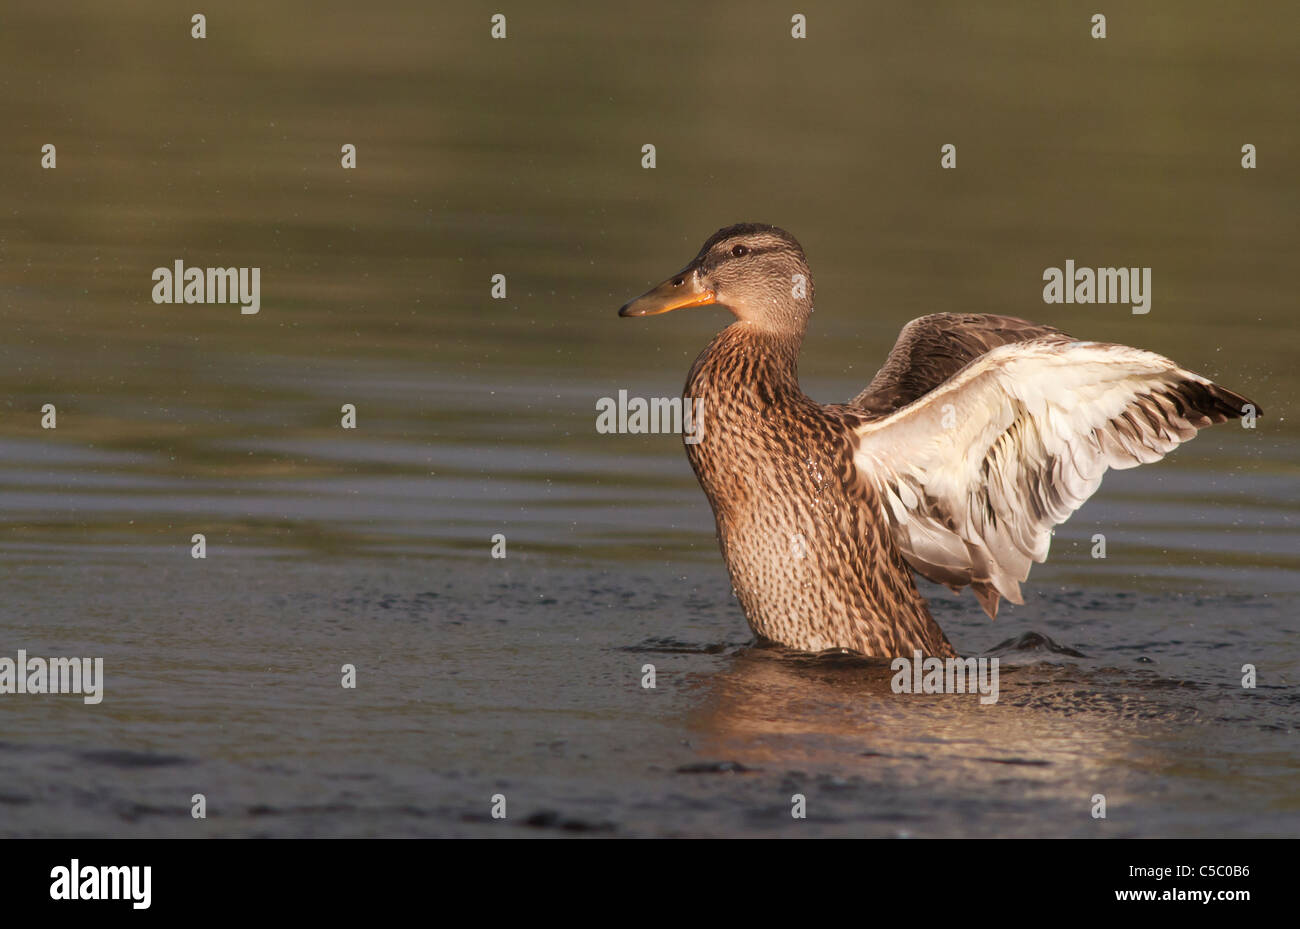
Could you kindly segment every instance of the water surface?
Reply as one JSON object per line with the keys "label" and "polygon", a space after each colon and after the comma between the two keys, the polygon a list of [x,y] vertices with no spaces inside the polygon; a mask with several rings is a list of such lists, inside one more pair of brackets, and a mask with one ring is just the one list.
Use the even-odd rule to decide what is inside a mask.
{"label": "water surface", "polygon": [[[962,4],[812,11],[807,42],[789,40],[786,6],[661,4],[632,11],[575,3],[509,13],[509,39],[489,40],[486,6],[245,4],[212,16],[201,43],[170,4],[12,9],[0,31],[5,148],[0,153],[0,571],[0,653],[103,656],[106,698],[0,697],[0,835],[702,835],[1029,836],[1295,835],[1300,824],[1297,460],[1294,282],[1298,145],[1293,6],[1260,3],[1238,18],[1209,3],[1134,5],[1098,43],[1069,3],[992,13]],[[973,696],[895,696],[883,662],[791,655],[755,645],[729,589],[708,510],[675,436],[598,436],[597,397],[677,394],[691,360],[724,320],[712,311],[619,321],[616,307],[682,265],[714,228],[742,219],[780,223],[803,241],[817,279],[818,305],[801,364],[806,391],[826,402],[858,393],[907,319],[935,310],[998,311],[1161,352],[1255,400],[1267,411],[1256,430],[1217,426],[1160,464],[1108,476],[1099,493],[1055,535],[1052,557],[991,624],[973,601],[927,584],[937,618],[963,654],[997,653],[1003,663],[1000,702],[983,708]],[[1153,310],[1043,304],[1041,271],[1066,261],[1153,267]],[[174,262],[262,268],[262,308],[153,305],[151,271]],[[958,171],[937,169],[943,143],[958,144]],[[339,168],[342,143],[358,145],[357,170]],[[1242,143],[1258,146],[1259,168],[1239,168]],[[44,143],[58,145],[58,169],[39,170]],[[342,404],[357,406],[359,429],[340,429]],[[358,689],[339,687],[341,665],[358,667]],[[494,273],[508,275],[507,299],[489,298]],[[192,794],[206,794],[208,819],[190,818]],[[189,557],[194,532],[207,535],[208,558]],[[58,407],[58,429],[39,427],[44,403]],[[790,818],[794,793],[808,797],[808,819]],[[1095,793],[1108,796],[1107,820],[1089,816]],[[508,558],[489,557],[494,533],[507,536]],[[639,167],[644,143],[657,145],[658,167]],[[488,816],[496,793],[507,796],[507,820]],[[1107,536],[1107,559],[1090,557],[1094,533]],[[1258,667],[1258,687],[1242,689],[1242,665]]]}

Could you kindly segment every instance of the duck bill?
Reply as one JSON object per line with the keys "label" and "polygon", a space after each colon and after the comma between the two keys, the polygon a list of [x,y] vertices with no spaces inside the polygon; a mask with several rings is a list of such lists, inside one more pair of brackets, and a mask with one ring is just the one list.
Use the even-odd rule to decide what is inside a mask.
{"label": "duck bill", "polygon": [[698,270],[686,269],[620,308],[619,313],[620,317],[642,317],[662,314],[683,308],[716,304],[716,294],[701,283]]}

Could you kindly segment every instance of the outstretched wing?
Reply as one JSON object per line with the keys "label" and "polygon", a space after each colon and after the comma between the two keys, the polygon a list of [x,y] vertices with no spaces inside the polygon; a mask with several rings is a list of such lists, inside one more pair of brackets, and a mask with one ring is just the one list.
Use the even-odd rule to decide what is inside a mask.
{"label": "outstretched wing", "polygon": [[916,402],[858,427],[854,460],[858,477],[874,486],[897,544],[914,570],[957,591],[970,584],[988,615],[996,616],[999,595],[1022,604],[1018,583],[1027,578],[1031,562],[1046,560],[1052,528],[1067,519],[1097,488],[1107,467],[1128,468],[1157,460],[1205,426],[1241,416],[1248,401],[1157,354],[1119,345],[1061,340],[1054,336],[995,347]]}
{"label": "outstretched wing", "polygon": [[864,391],[851,400],[850,404],[873,413],[886,414],[907,405],[941,384],[975,359],[1001,345],[1035,339],[1071,341],[1071,337],[1056,329],[1013,317],[987,314],[962,314],[940,313],[914,319],[904,327],[884,364]]}

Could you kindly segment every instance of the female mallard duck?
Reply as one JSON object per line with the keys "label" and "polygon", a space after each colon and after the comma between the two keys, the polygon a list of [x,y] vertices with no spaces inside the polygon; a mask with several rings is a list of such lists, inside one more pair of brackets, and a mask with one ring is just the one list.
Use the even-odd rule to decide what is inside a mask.
{"label": "female mallard duck", "polygon": [[742,223],[716,232],[683,271],[621,308],[620,316],[650,316],[686,307],[722,304],[737,318],[699,356],[687,377],[685,397],[704,401],[700,442],[686,445],[688,457],[715,514],[720,544],[738,599],[755,634],[805,652],[839,648],[871,656],[956,655],[917,588],[910,568],[957,591],[969,584],[989,617],[995,617],[1000,595],[1017,604],[1032,561],[1045,561],[1052,532],[1098,488],[1105,470],[1153,462],[1206,426],[1242,416],[1248,401],[1157,354],[1121,345],[1079,341],[1054,328],[997,315],[935,314],[910,321],[868,388],[847,404],[819,404],[802,394],[796,362],[814,300],[812,277],[803,250],[791,234],[772,226]]}

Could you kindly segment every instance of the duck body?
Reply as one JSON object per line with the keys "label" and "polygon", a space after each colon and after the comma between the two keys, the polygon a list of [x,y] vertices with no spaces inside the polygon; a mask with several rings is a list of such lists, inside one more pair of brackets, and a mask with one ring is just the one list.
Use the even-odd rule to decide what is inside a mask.
{"label": "duck body", "polygon": [[793,373],[795,346],[740,321],[723,330],[697,359],[687,379],[684,397],[703,401],[704,423],[699,442],[685,445],[690,463],[712,507],[720,546],[736,596],[755,635],[806,652],[843,649],[866,655],[956,655],[943,632],[934,621],[905,561],[877,516],[879,503],[870,487],[853,479],[852,429],[868,418],[848,405],[821,405],[804,395]]}
{"label": "duck body", "polygon": [[701,428],[685,443],[689,460],[714,512],[720,545],[736,595],[755,635],[801,651],[841,650],[878,657],[957,655],[916,587],[915,573],[959,591],[969,586],[991,619],[1003,597],[1017,604],[1032,563],[1046,560],[1052,531],[1097,490],[1105,470],[1155,462],[1204,427],[1261,411],[1250,401],[1159,355],[1122,345],[1080,341],[1050,326],[993,314],[933,314],[910,321],[869,386],[845,404],[819,404],[801,392],[797,360],[813,303],[812,277],[802,249],[790,234],[774,226],[742,224],[715,232],[685,269],[621,308],[620,316],[651,316],[687,307],[721,305],[736,317],[695,360],[684,389],[685,400],[703,405]]}

